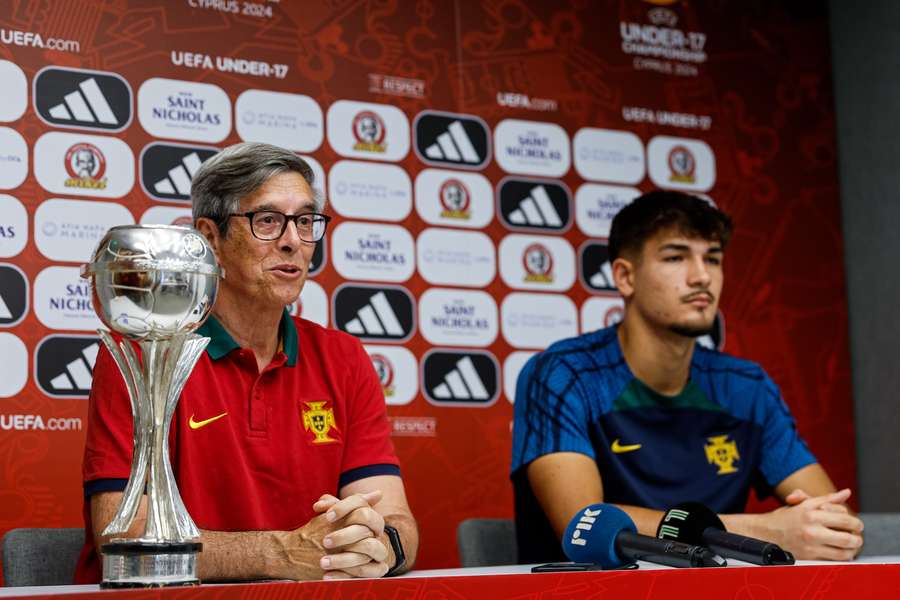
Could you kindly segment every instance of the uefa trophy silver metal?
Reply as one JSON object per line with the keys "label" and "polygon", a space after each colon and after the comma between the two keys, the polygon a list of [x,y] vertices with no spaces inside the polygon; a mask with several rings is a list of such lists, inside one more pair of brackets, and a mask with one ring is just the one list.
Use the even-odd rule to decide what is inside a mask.
{"label": "uefa trophy silver metal", "polygon": [[103,587],[149,587],[198,584],[197,557],[201,549],[199,531],[183,504],[169,460],[169,429],[183,387],[210,339],[193,333],[207,317],[215,301],[220,269],[212,248],[198,231],[188,227],[135,225],[111,228],[98,245],[90,263],[82,266],[81,275],[91,280],[93,307],[105,325],[125,338],[118,342],[109,331],[97,330],[120,370],[129,393],[134,427],[134,450],[131,471],[120,506],[102,535],[127,534],[145,494],[147,498],[146,531],[137,539],[114,538],[101,548],[103,559]]}

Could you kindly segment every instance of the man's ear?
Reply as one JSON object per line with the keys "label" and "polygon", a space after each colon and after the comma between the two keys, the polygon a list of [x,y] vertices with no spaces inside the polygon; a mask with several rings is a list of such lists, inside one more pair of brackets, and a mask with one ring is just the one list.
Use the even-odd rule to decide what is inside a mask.
{"label": "man's ear", "polygon": [[634,292],[634,286],[635,266],[633,262],[625,258],[619,257],[614,260],[611,266],[614,280],[616,286],[623,298],[628,299]]}
{"label": "man's ear", "polygon": [[221,234],[217,225],[213,220],[206,217],[201,217],[196,220],[195,227],[206,239],[215,252],[218,253],[221,240]]}

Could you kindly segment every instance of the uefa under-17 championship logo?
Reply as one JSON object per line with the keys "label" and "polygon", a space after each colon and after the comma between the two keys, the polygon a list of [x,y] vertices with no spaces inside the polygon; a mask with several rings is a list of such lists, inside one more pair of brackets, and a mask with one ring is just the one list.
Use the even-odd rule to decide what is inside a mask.
{"label": "uefa under-17 championship logo", "polygon": [[65,167],[69,176],[63,184],[67,187],[72,187],[88,189],[106,189],[108,180],[104,177],[106,168],[106,160],[102,152],[93,144],[81,142],[74,145],[69,148],[65,156]]}
{"label": "uefa under-17 championship logo", "polygon": [[357,114],[352,121],[353,135],[356,141],[352,149],[360,151],[384,153],[386,149],[386,145],[384,141],[386,133],[386,128],[384,122],[379,115],[372,111],[365,110]]}
{"label": "uefa under-17 championship logo", "polygon": [[459,179],[448,179],[442,185],[439,191],[439,198],[442,206],[441,217],[448,218],[468,220],[471,216],[470,205],[470,193],[467,187]]}
{"label": "uefa under-17 championship logo", "polygon": [[524,279],[526,282],[539,283],[552,283],[554,278],[552,273],[553,265],[553,258],[551,253],[543,244],[537,243],[533,243],[526,247],[523,256],[523,263],[526,273]]}

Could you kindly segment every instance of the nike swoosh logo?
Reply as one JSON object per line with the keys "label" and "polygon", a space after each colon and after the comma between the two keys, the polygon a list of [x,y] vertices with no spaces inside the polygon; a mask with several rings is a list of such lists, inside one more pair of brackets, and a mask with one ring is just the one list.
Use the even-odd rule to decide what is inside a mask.
{"label": "nike swoosh logo", "polygon": [[219,415],[200,421],[194,421],[194,416],[193,413],[189,419],[189,425],[191,429],[195,430],[203,427],[217,420],[227,416],[227,411]]}
{"label": "nike swoosh logo", "polygon": [[641,444],[623,445],[620,444],[620,440],[618,438],[612,443],[611,447],[612,451],[617,454],[625,453],[634,451],[639,450],[642,446]]}

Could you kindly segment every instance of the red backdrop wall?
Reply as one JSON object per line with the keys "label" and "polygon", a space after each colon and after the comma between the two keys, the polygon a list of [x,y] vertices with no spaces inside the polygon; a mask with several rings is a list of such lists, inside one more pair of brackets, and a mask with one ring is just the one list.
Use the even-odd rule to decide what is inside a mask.
{"label": "red backdrop wall", "polygon": [[[734,217],[738,230],[728,252],[720,345],[728,352],[760,362],[780,386],[806,440],[839,486],[856,484],[846,309],[826,15],[816,3],[571,0],[264,2],[182,0],[85,2],[2,1],[0,15],[0,352],[0,532],[20,526],[80,526],[82,456],[93,315],[75,270],[108,226],[123,221],[173,223],[187,214],[181,168],[189,169],[188,153],[247,140],[283,142],[321,166],[334,217],[318,272],[302,299],[303,316],[361,334],[382,372],[409,499],[422,531],[421,568],[456,565],[455,528],[464,517],[511,517],[512,501],[508,478],[512,408],[509,385],[524,357],[560,337],[591,330],[619,314],[617,298],[595,276],[602,262],[604,223],[613,210],[639,192],[661,187],[701,192]],[[367,325],[361,312],[383,288],[408,290],[416,325]],[[473,361],[485,392],[463,374],[466,356]],[[163,144],[159,165],[149,159],[150,144]],[[467,386],[454,392],[452,372],[462,373]],[[341,285],[365,286],[335,300]],[[90,90],[94,79],[113,116]],[[388,295],[393,312],[403,312],[403,301]]]}

